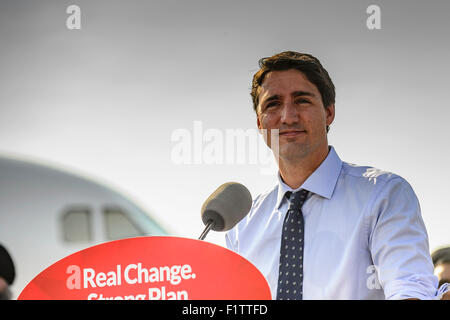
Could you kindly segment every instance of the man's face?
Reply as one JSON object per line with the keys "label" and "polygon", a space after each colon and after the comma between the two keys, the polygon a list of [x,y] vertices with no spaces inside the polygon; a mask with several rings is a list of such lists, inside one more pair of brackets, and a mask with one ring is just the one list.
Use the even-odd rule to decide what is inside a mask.
{"label": "man's face", "polygon": [[320,93],[316,86],[308,80],[302,72],[294,69],[283,71],[272,71],[267,74],[261,86],[259,97],[259,103],[257,107],[257,124],[259,129],[268,129],[266,143],[271,147],[272,143],[270,138],[271,134],[270,130],[279,129],[279,157],[286,160],[295,161],[313,154],[322,148],[328,148],[326,126],[331,124],[334,118],[334,104],[324,108]]}
{"label": "man's face", "polygon": [[450,262],[445,262],[447,263],[441,263],[436,266],[434,272],[434,274],[438,277],[440,285],[444,283],[450,283]]}

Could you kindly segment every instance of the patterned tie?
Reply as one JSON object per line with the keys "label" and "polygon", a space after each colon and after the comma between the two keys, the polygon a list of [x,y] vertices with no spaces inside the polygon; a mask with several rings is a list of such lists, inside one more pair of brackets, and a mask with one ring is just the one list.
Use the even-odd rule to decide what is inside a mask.
{"label": "patterned tie", "polygon": [[295,193],[287,192],[286,195],[289,199],[290,203],[283,225],[280,253],[279,275],[279,279],[277,291],[277,300],[302,300],[303,268],[304,227],[304,220],[301,208],[307,197],[308,191],[303,189]]}

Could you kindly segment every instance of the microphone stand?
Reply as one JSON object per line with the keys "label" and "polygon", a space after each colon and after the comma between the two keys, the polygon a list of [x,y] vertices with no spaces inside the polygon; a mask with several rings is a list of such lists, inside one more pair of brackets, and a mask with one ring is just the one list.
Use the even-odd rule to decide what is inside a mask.
{"label": "microphone stand", "polygon": [[207,221],[206,226],[199,238],[199,240],[204,240],[204,239],[208,233],[211,229],[212,228],[214,227],[215,223],[214,221],[210,219],[210,220]]}

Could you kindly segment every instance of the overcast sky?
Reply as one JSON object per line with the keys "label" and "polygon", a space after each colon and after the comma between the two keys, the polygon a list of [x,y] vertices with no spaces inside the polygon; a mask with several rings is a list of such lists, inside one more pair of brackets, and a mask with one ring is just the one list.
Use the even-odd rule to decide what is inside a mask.
{"label": "overcast sky", "polygon": [[[448,142],[450,50],[448,38],[450,1],[359,1],[355,0],[327,1],[197,1],[120,1],[104,0],[88,1],[0,0],[0,154],[40,160],[85,174],[126,194],[166,225],[177,235],[196,238],[203,229],[199,211],[203,202],[222,182],[237,181],[246,184],[253,196],[274,186],[276,170],[271,174],[262,174],[261,165],[248,163],[209,164],[203,159],[197,164],[177,164],[172,155],[176,143],[172,140],[174,133],[184,129],[193,134],[196,121],[200,121],[203,132],[213,128],[224,134],[231,129],[256,129],[256,119],[249,94],[258,59],[286,50],[308,52],[319,58],[330,74],[336,87],[336,117],[329,134],[329,140],[343,161],[363,165],[369,165],[399,174],[409,181],[418,196],[429,235],[431,249],[450,243],[450,217],[447,203],[450,179]],[[68,30],[66,7],[76,3],[81,9],[81,30]],[[368,30],[366,8],[373,3],[381,8],[381,30]],[[207,239],[224,246],[223,234],[210,234]],[[180,201],[170,200],[176,192]]]}

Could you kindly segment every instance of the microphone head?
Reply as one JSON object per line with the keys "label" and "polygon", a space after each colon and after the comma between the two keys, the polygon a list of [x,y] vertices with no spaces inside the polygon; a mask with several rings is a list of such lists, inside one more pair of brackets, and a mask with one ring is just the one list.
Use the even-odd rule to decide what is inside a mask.
{"label": "microphone head", "polygon": [[226,231],[232,228],[247,215],[251,208],[252,202],[252,197],[248,189],[242,184],[234,182],[230,182],[223,184],[214,191],[207,199],[204,203],[201,210],[202,220],[206,226],[209,220],[215,221],[212,230],[217,231]]}

